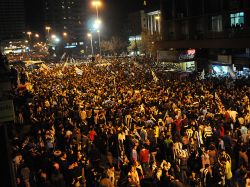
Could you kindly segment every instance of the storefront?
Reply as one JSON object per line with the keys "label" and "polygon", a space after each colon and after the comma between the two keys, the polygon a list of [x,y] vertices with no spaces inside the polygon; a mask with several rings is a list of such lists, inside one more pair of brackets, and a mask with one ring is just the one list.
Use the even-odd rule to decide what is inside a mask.
{"label": "storefront", "polygon": [[233,68],[234,70],[237,74],[237,76],[249,76],[250,74],[250,58],[245,56],[234,56],[232,62],[233,60]]}
{"label": "storefront", "polygon": [[210,65],[210,73],[214,76],[232,76],[230,77],[235,78],[236,75],[235,74],[232,63],[232,57],[229,55],[218,55],[216,61],[209,61]]}
{"label": "storefront", "polygon": [[166,70],[176,71],[191,72],[195,71],[197,68],[195,57],[196,52],[195,49],[188,49],[190,50],[178,51],[173,50],[165,51],[158,51],[157,54],[157,62]]}

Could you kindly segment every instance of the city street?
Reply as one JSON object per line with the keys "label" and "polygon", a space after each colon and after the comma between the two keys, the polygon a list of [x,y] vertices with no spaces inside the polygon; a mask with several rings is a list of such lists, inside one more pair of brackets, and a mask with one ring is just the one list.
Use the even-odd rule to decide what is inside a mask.
{"label": "city street", "polygon": [[246,0],[160,0],[156,1],[150,0],[92,0],[88,1],[56,0],[2,0],[0,4],[0,173],[1,187],[213,187],[250,187],[250,29],[250,1]]}

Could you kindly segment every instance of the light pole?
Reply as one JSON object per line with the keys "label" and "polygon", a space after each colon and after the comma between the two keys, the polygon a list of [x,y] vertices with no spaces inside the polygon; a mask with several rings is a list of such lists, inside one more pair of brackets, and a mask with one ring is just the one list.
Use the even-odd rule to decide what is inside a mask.
{"label": "light pole", "polygon": [[32,48],[32,44],[31,37],[32,32],[28,31],[27,34],[29,38],[29,47]]}
{"label": "light pole", "polygon": [[45,28],[47,32],[49,38],[49,33],[51,29],[51,27],[50,26],[46,26]]}
{"label": "light pole", "polygon": [[93,0],[92,3],[93,7],[94,5],[96,9],[96,14],[97,20],[99,18],[99,14],[98,7],[101,6],[101,1],[99,0]]}
{"label": "light pole", "polygon": [[29,37],[30,42],[31,40],[31,36],[32,32],[28,31],[27,34]]}
{"label": "light pole", "polygon": [[50,26],[46,26],[45,29],[47,32],[47,40],[49,43],[49,38],[50,36],[49,35],[51,28]]}
{"label": "light pole", "polygon": [[160,39],[161,37],[161,26],[160,28],[161,24],[160,26],[161,22],[160,24],[161,20],[160,21],[161,18],[159,14],[156,16],[155,15],[155,19],[157,24],[156,30],[157,28],[157,34],[158,32]]}
{"label": "light pole", "polygon": [[101,57],[101,48],[100,35],[100,30],[97,30],[98,37],[99,47],[99,54]]}
{"label": "light pole", "polygon": [[91,48],[92,58],[94,54],[93,45],[92,38],[92,34],[90,33],[87,34],[87,35],[90,39],[91,44]]}
{"label": "light pole", "polygon": [[100,27],[101,21],[99,19],[99,13],[98,9],[101,5],[101,1],[99,0],[93,0],[92,3],[93,7],[94,6],[96,10],[96,19],[95,23],[98,35],[99,50],[99,54],[101,55],[101,49],[100,44],[101,46],[100,41]]}
{"label": "light pole", "polygon": [[97,19],[96,21],[95,19],[94,28],[97,32],[98,37],[99,51],[99,55],[101,55],[101,45],[100,38],[100,34],[101,20]]}

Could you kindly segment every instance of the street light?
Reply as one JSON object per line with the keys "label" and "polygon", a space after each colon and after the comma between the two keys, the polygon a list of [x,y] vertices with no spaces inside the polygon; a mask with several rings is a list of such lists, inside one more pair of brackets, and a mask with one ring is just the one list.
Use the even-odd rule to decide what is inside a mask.
{"label": "street light", "polygon": [[51,36],[52,39],[55,39],[56,37],[55,33],[54,35],[53,33]]}
{"label": "street light", "polygon": [[101,5],[101,1],[99,0],[93,0],[92,3],[93,7],[94,5],[96,9],[96,14],[98,20],[99,16],[98,7],[102,6]]}
{"label": "street light", "polygon": [[39,38],[39,34],[35,34],[35,37],[38,38]]}
{"label": "street light", "polygon": [[63,36],[66,37],[67,37],[68,33],[67,32],[63,32]]}
{"label": "street light", "polygon": [[60,38],[59,38],[54,34],[52,34],[51,37],[52,40],[53,38],[53,41],[57,43],[60,42]]}
{"label": "street light", "polygon": [[158,15],[156,16],[155,17],[156,20],[160,20],[160,16]]}
{"label": "street light", "polygon": [[96,19],[94,23],[93,27],[95,30],[99,30],[101,26],[101,20],[100,19]]}
{"label": "street light", "polygon": [[101,46],[100,42],[101,44],[100,39],[100,34],[101,20],[100,19],[96,19],[93,26],[94,30],[96,30],[98,35],[98,39],[99,49],[99,53],[101,56],[101,49],[100,44]]}
{"label": "street light", "polygon": [[96,9],[96,19],[94,25],[94,29],[97,30],[99,42],[98,41],[99,45],[99,52],[101,56],[100,40],[100,30],[101,20],[99,18],[98,6],[99,8],[102,4],[100,0],[93,0],[92,3],[92,4]]}
{"label": "street light", "polygon": [[50,26],[46,26],[45,28],[47,31],[49,36],[49,30],[50,32],[51,28]]}
{"label": "street light", "polygon": [[27,34],[29,36],[29,40],[31,40],[31,36],[32,32],[28,31]]}
{"label": "street light", "polygon": [[89,33],[87,35],[90,39],[91,45],[91,49],[92,57],[94,55],[93,44],[92,39],[92,35],[93,34]]}
{"label": "street light", "polygon": [[158,14],[159,15],[155,16],[155,20],[158,26],[158,30],[159,34],[161,33],[160,26],[160,22],[161,16]]}

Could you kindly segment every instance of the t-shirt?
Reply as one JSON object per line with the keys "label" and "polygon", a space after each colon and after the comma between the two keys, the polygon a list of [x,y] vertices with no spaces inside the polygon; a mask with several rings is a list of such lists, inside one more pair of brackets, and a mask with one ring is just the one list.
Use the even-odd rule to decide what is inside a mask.
{"label": "t-shirt", "polygon": [[92,129],[89,133],[89,139],[92,141],[94,141],[96,135],[97,135],[95,131],[93,130]]}

